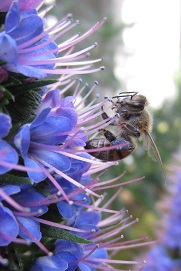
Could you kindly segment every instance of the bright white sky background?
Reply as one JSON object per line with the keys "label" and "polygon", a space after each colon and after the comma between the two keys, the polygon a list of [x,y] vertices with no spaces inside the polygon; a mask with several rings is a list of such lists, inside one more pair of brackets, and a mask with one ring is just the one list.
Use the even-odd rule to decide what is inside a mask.
{"label": "bright white sky background", "polygon": [[122,20],[126,23],[135,23],[134,27],[125,31],[123,35],[125,45],[127,46],[127,50],[132,55],[126,59],[121,55],[119,49],[115,58],[116,62],[115,73],[118,79],[126,80],[127,90],[132,91],[137,91],[147,96],[151,106],[160,106],[165,97],[173,97],[175,90],[175,85],[173,79],[174,74],[177,69],[179,64],[180,46],[180,0],[124,0],[122,8],[122,12],[118,7],[120,4],[119,0],[114,0],[117,19],[120,17],[120,10],[121,12]]}

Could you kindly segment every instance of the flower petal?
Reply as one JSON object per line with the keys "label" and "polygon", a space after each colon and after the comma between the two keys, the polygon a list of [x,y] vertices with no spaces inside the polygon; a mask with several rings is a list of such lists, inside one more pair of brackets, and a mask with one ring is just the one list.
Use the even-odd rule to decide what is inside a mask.
{"label": "flower petal", "polygon": [[0,134],[0,138],[4,137],[8,135],[9,131],[11,128],[12,127],[11,120],[10,116],[3,113],[0,113],[0,121],[1,125]]}
{"label": "flower petal", "polygon": [[19,131],[14,138],[14,143],[15,145],[19,150],[23,158],[24,157],[27,155],[30,143],[30,125],[28,124],[26,124],[22,126]]}
{"label": "flower petal", "polygon": [[[17,237],[18,233],[19,233],[19,229],[18,224],[13,214],[9,209],[5,207],[0,203],[0,218],[1,216],[0,223],[0,233],[2,233],[8,236],[13,238]],[[11,241],[6,239],[4,239],[0,234],[0,246],[4,246],[8,245]]]}
{"label": "flower petal", "polygon": [[31,269],[31,271],[64,271],[67,269],[68,265],[68,263],[58,255],[52,255],[54,256],[49,256],[39,257],[36,261],[34,265]]}
{"label": "flower petal", "polygon": [[[18,160],[18,155],[16,151],[5,141],[4,140],[0,140],[0,174],[3,174],[9,171],[10,170],[17,164]],[[3,162],[7,162],[12,164],[13,165],[5,166],[3,164]]]}
{"label": "flower petal", "polygon": [[1,47],[0,54],[0,60],[3,61],[7,63],[7,66],[5,63],[5,67],[7,67],[8,64],[16,64],[18,59],[18,54],[17,45],[13,38],[11,38],[8,34],[2,33],[0,35],[0,49]]}
{"label": "flower petal", "polygon": [[[17,216],[17,218],[30,233],[38,240],[40,240],[42,236],[41,232],[40,231],[40,227],[39,223],[35,221],[30,218]],[[23,238],[23,239],[32,241],[33,242],[34,242],[21,227],[20,225],[19,235]]]}

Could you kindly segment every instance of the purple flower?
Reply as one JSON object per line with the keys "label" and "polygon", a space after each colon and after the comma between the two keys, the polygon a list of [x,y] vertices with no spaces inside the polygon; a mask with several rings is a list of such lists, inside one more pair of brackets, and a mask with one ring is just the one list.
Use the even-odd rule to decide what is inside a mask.
{"label": "purple flower", "polygon": [[[15,137],[15,145],[19,150],[26,166],[34,168],[43,167],[43,166],[48,167],[51,169],[55,168],[59,171],[64,172],[68,172],[71,168],[71,162],[70,158],[63,154],[62,151],[67,138],[70,137],[76,127],[77,121],[77,114],[72,104],[72,98],[68,97],[67,98],[60,100],[60,97],[58,104],[53,108],[50,106],[43,109],[40,113],[34,120],[31,124],[26,124],[23,126]],[[38,182],[43,180],[47,177],[45,173],[29,172],[27,173],[34,182]],[[65,149],[69,148],[69,144],[66,145]],[[55,92],[51,92],[53,98]],[[71,147],[73,147],[72,144],[71,140]]]}
{"label": "purple flower", "polygon": [[[8,70],[14,72],[21,73],[27,76],[31,76],[37,78],[43,77],[47,74],[41,71],[41,68],[48,69],[52,69],[54,66],[54,64],[48,63],[38,65],[36,64],[28,64],[28,61],[36,61],[38,59],[43,61],[55,58],[56,53],[51,53],[51,50],[58,48],[56,44],[50,40],[48,42],[46,41],[50,38],[45,34],[40,38],[44,30],[44,20],[38,16],[36,10],[30,10],[22,12],[20,10],[19,3],[14,1],[12,5],[6,16],[5,27],[4,32],[0,32],[0,44],[1,50],[0,55],[0,59],[6,63],[3,67]],[[30,45],[32,46],[28,46],[29,50],[34,48],[35,49],[28,52],[23,53],[20,48],[27,43],[33,40],[37,40]]]}
{"label": "purple flower", "polygon": [[146,266],[143,270],[146,271],[173,271],[180,270],[181,268],[181,260],[177,259],[172,259],[169,254],[169,252],[164,245],[161,244],[156,246],[148,253],[148,258]]}
{"label": "purple flower", "polygon": [[[18,1],[20,5],[20,10],[23,11],[33,9],[37,7],[40,3],[44,1],[44,0],[20,0]],[[0,10],[1,12],[5,12],[8,11],[11,5],[14,0],[7,0],[5,1],[1,1],[0,6]]]}
{"label": "purple flower", "polygon": [[[91,69],[91,64],[101,61],[103,58],[99,59],[87,61],[82,61],[82,59],[87,57],[87,52],[95,47],[95,44],[79,52],[72,52],[74,45],[87,37],[99,28],[104,23],[105,19],[95,25],[86,33],[80,37],[76,35],[58,46],[54,41],[56,39],[61,35],[65,28],[73,27],[77,25],[77,21],[74,25],[69,15],[64,18],[51,28],[46,30],[44,28],[45,20],[38,15],[35,9],[24,11],[20,11],[20,7],[18,2],[13,2],[11,7],[6,16],[4,31],[0,33],[0,45],[1,49],[0,54],[0,60],[6,62],[3,66],[6,70],[23,74],[30,77],[41,78],[51,74],[56,74],[69,75],[95,72],[104,68],[102,67]],[[61,53],[61,57],[57,57],[57,53]],[[53,70],[56,63],[56,67],[62,67]],[[79,66],[76,68],[69,68],[72,66]],[[52,32],[59,32],[58,34],[52,34]],[[67,79],[65,76],[63,80]],[[63,52],[66,51],[63,56]],[[72,27],[70,27],[71,23]]]}
{"label": "purple flower", "polygon": [[177,270],[181,270],[181,260],[180,256],[181,246],[181,211],[179,207],[181,203],[181,168],[179,167],[176,174],[173,176],[172,191],[172,196],[168,201],[168,197],[166,202],[164,202],[164,206],[169,206],[169,213],[166,214],[166,218],[164,220],[164,231],[159,239],[159,243],[149,251],[146,257],[147,264],[143,271],[151,271],[153,270],[158,271],[162,271],[169,270],[167,271]]}
{"label": "purple flower", "polygon": [[[0,139],[0,175],[5,173],[9,171],[17,164],[18,160],[18,156],[16,152],[12,146],[9,143],[2,139]],[[7,136],[11,128],[11,119],[8,115],[1,113],[0,114],[0,121],[1,125],[0,134],[0,138]]]}

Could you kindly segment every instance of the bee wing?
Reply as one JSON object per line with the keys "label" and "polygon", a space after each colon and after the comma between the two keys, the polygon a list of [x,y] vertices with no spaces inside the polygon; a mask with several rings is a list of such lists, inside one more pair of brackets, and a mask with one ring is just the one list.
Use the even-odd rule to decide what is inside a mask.
{"label": "bee wing", "polygon": [[165,176],[164,171],[162,160],[156,145],[150,133],[145,130],[144,129],[144,133],[141,136],[141,140],[143,141],[143,145],[148,154],[153,160],[154,161],[159,162],[161,166],[164,176]]}
{"label": "bee wing", "polygon": [[159,162],[160,162],[159,156],[160,157],[158,150],[150,133],[146,131],[144,131],[141,135],[140,139],[142,140],[144,149],[146,150],[148,155],[154,160],[152,161]]}

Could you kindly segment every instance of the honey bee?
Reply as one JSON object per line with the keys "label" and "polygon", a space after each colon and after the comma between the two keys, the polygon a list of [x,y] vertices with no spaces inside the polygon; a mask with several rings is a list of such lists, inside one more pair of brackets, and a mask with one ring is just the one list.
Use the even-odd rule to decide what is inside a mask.
{"label": "honey bee", "polygon": [[[131,138],[126,138],[122,135],[123,136],[116,137],[113,133],[109,131],[104,129],[100,129],[99,131],[102,131],[105,137],[101,137],[89,140],[86,143],[85,149],[95,149],[95,152],[91,152],[91,155],[105,162],[108,161],[115,161],[120,160],[126,157],[130,154],[131,154],[135,147],[133,142]],[[114,148],[110,150],[102,151],[96,151],[96,149],[100,148],[114,146],[118,146],[116,145],[121,145],[121,147]]]}
{"label": "honey bee", "polygon": [[[113,105],[112,109],[113,109],[118,116],[110,125],[114,126],[119,127],[118,131],[118,135],[116,136],[111,132],[104,129],[100,129],[103,133],[104,137],[97,138],[86,141],[85,149],[95,149],[95,152],[91,152],[91,155],[103,161],[115,161],[123,159],[132,153],[136,146],[134,138],[138,138],[142,140],[145,149],[152,159],[159,162],[163,171],[162,161],[159,152],[153,139],[151,134],[152,128],[153,119],[151,114],[147,109],[148,102],[146,97],[142,95],[137,94],[137,92],[122,92],[117,96],[112,97],[112,99],[117,98],[116,102],[112,101]],[[105,151],[96,151],[97,148],[100,148],[113,146],[120,145],[121,143],[121,147],[120,147]],[[105,113],[102,106],[103,111],[102,116],[103,119],[110,119],[106,112]]]}

